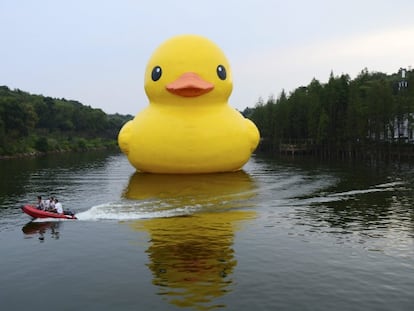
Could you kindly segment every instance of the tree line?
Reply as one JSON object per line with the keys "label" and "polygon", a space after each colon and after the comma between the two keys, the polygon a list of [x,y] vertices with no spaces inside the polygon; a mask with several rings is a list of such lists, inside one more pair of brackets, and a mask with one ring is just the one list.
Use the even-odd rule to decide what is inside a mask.
{"label": "tree line", "polygon": [[132,115],[107,114],[100,109],[91,108],[73,100],[59,99],[41,95],[33,95],[18,89],[12,90],[5,86],[0,86],[0,156],[6,156],[18,154],[43,152],[99,148],[116,146],[116,140],[119,130],[126,121],[132,119]]}
{"label": "tree line", "polygon": [[254,108],[246,108],[242,113],[254,121],[260,130],[262,139],[259,150],[274,153],[280,151],[280,146],[288,143],[307,145],[307,151],[330,157],[363,157],[369,154],[392,155],[397,150],[409,150],[413,156],[414,104],[414,78],[413,71],[402,69],[398,72],[390,75],[378,72],[370,72],[364,68],[355,79],[351,79],[346,73],[336,77],[332,72],[328,81],[325,85],[314,78],[307,86],[298,87],[288,95],[283,90],[277,98],[270,96],[266,102],[260,99]]}

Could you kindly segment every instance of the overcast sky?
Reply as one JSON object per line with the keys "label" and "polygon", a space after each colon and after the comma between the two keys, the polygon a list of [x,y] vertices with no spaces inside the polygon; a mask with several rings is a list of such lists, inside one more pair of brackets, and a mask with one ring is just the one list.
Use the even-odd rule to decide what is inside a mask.
{"label": "overcast sky", "polygon": [[234,88],[230,100],[230,105],[240,110],[254,106],[260,97],[267,99],[270,95],[278,96],[282,90],[289,92],[300,86],[309,84],[314,77],[325,84],[332,70],[335,75],[345,73],[354,78],[365,66],[368,70],[389,73],[397,72],[399,68],[414,65],[414,1],[406,0],[288,1],[244,0],[165,1],[149,0],[141,1],[69,0],[65,1],[53,0],[0,0],[0,85],[16,88],[35,94],[76,100],[109,113],[135,114],[149,103],[142,86],[145,66],[153,51],[165,40],[175,35],[189,33],[206,36],[218,44],[227,56],[232,67]]}

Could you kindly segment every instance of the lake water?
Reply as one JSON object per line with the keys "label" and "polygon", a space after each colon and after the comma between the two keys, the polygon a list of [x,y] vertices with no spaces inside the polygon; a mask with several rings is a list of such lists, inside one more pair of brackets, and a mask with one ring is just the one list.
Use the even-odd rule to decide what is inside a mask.
{"label": "lake water", "polygon": [[[222,174],[182,176],[137,174],[123,155],[98,152],[0,161],[0,310],[153,310],[414,310],[414,167],[407,165],[370,166],[335,162],[327,163],[302,159],[275,160],[254,156],[241,172]],[[35,201],[37,194],[57,196],[65,207],[76,211],[79,221],[33,221],[19,209],[22,204]]]}

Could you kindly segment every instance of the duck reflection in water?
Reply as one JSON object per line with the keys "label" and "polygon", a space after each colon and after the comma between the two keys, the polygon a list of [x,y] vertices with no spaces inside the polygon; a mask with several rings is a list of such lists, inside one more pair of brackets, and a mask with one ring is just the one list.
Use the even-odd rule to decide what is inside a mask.
{"label": "duck reflection in water", "polygon": [[59,232],[60,222],[32,222],[32,221],[23,226],[22,230],[26,237],[31,237],[37,234],[39,239],[42,243],[45,239],[45,235],[48,230],[51,234],[51,238],[55,239],[59,239]]}
{"label": "duck reflection in water", "polygon": [[165,202],[169,208],[198,207],[189,214],[173,217],[153,218],[141,220],[130,223],[132,229],[147,232],[150,237],[150,245],[147,251],[149,259],[148,266],[153,274],[153,284],[159,287],[159,295],[164,295],[169,302],[180,307],[190,307],[198,309],[208,309],[224,306],[214,301],[231,290],[232,279],[231,275],[237,263],[234,256],[233,243],[235,232],[241,228],[241,223],[255,217],[256,213],[251,210],[256,191],[254,182],[249,175],[242,171],[230,173],[194,175],[159,175],[135,173],[131,178],[128,186],[123,195],[129,199],[140,199],[157,198],[159,203]]}

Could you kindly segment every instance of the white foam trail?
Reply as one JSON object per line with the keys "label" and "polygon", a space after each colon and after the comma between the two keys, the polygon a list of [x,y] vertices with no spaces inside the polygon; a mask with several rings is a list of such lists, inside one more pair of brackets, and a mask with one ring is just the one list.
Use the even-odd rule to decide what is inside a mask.
{"label": "white foam trail", "polygon": [[336,193],[335,193],[327,195],[327,197],[336,197],[351,196],[361,194],[365,194],[369,193],[378,192],[391,191],[395,189],[393,188],[380,188],[382,189],[372,188],[374,189],[370,189],[352,190],[344,192]]}
{"label": "white foam trail", "polygon": [[398,186],[403,185],[406,183],[397,181],[395,182],[386,183],[382,184],[376,185],[377,188],[386,188]]}
{"label": "white foam trail", "polygon": [[296,206],[301,206],[308,205],[316,203],[327,203],[331,202],[340,201],[348,199],[348,197],[346,196],[331,196],[327,195],[329,196],[321,196],[296,200],[295,200],[290,203],[289,203],[285,205]]}
{"label": "white foam trail", "polygon": [[154,218],[162,218],[186,215],[190,214],[197,210],[196,206],[175,207],[169,208],[154,206],[158,203],[153,201],[154,205],[149,205],[150,202],[144,202],[140,204],[136,202],[132,205],[116,203],[114,204],[104,204],[91,207],[89,210],[76,214],[77,220],[130,220]]}
{"label": "white foam trail", "polygon": [[379,192],[394,191],[396,188],[396,186],[400,186],[404,184],[403,182],[391,182],[377,185],[372,188],[366,189],[359,189],[342,192],[326,194],[309,198],[305,198],[295,202],[290,205],[305,205],[315,203],[325,203],[346,200],[357,195],[369,194],[370,193]]}
{"label": "white foam trail", "polygon": [[344,192],[339,193],[335,193],[327,195],[329,197],[347,196],[351,196],[360,194],[364,194],[376,192],[394,191],[396,186],[402,185],[405,183],[401,182],[392,182],[388,183],[380,184],[368,189],[352,190]]}

